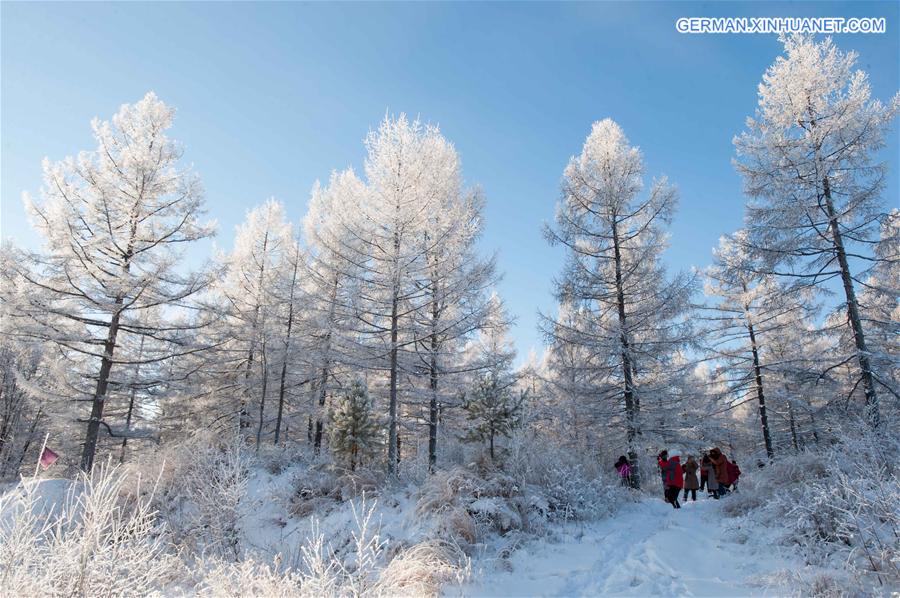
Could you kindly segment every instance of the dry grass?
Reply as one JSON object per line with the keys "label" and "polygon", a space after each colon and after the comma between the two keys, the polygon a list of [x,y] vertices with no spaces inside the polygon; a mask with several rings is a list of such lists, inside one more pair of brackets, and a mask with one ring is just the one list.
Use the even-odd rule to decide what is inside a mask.
{"label": "dry grass", "polygon": [[470,561],[461,548],[456,544],[439,540],[429,540],[410,547],[396,556],[381,573],[377,584],[374,589],[374,594],[380,596],[437,596],[445,583],[453,581],[460,583],[466,580],[470,572]]}

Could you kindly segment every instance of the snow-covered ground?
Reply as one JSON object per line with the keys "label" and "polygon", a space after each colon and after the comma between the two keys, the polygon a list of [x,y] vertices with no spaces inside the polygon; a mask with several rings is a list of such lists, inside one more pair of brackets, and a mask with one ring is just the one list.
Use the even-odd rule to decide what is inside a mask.
{"label": "snow-covered ground", "polygon": [[554,541],[532,541],[513,552],[508,559],[487,559],[474,563],[473,581],[465,585],[446,589],[447,596],[742,596],[772,594],[774,590],[765,588],[765,578],[786,567],[785,557],[778,554],[778,547],[767,544],[758,536],[746,543],[748,531],[736,528],[738,520],[725,517],[720,512],[722,502],[698,496],[698,501],[685,503],[681,510],[674,510],[660,499],[649,498],[624,507],[612,518],[583,525],[574,524]]}
{"label": "snow-covered ground", "polygon": [[[66,495],[81,482],[49,478],[0,488],[0,523],[0,549],[6,538],[21,556],[11,596],[31,596],[36,588],[51,587],[47,595],[69,595],[80,561],[70,557],[88,547],[97,556],[85,570],[88,590],[127,581],[120,571],[144,571],[149,590],[164,588],[163,594],[275,596],[382,595],[507,596],[706,596],[891,595],[891,577],[865,579],[832,544],[809,543],[794,525],[804,520],[775,501],[792,487],[786,484],[774,495],[770,479],[789,480],[786,468],[748,472],[740,494],[715,501],[703,496],[675,511],[658,496],[631,492],[616,485],[589,486],[589,494],[602,504],[591,517],[565,523],[529,506],[547,503],[521,498],[543,491],[539,486],[505,486],[511,478],[495,471],[486,479],[462,468],[440,472],[420,484],[411,479],[378,484],[365,477],[349,478],[315,462],[298,459],[282,469],[276,459],[243,457],[245,476],[236,505],[229,506],[234,493],[221,485],[195,488],[197,471],[177,467],[179,475],[162,478],[157,504],[168,533],[159,537],[149,509],[133,520],[147,523],[135,538],[96,532],[131,524],[132,518],[115,515],[122,498],[139,496],[118,477],[99,477],[83,487],[74,506]],[[42,529],[39,543],[28,535],[52,510],[69,515],[58,538],[52,528]],[[201,482],[214,464],[227,473],[230,460],[207,461],[202,451],[194,451],[188,465],[201,458]],[[13,524],[19,512],[39,514],[17,532]],[[144,554],[149,540],[157,542],[150,559]],[[804,460],[797,471],[816,471]],[[501,523],[506,511],[520,519]],[[97,494],[87,507],[79,499]],[[793,497],[789,504],[805,503]]]}

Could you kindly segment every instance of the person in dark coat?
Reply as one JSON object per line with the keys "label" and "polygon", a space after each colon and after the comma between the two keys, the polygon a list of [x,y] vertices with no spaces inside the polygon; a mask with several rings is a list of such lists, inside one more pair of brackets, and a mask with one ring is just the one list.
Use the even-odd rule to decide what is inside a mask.
{"label": "person in dark coat", "polygon": [[665,473],[663,469],[662,464],[668,460],[668,451],[663,449],[658,455],[658,460],[659,472],[661,476],[661,481],[665,487]]}
{"label": "person in dark coat", "polygon": [[700,468],[699,464],[695,460],[693,456],[689,455],[685,464],[683,465],[684,479],[683,488],[684,486],[684,495],[683,500],[687,501],[689,492],[691,493],[693,501],[696,501],[697,491],[699,484],[697,473]]}
{"label": "person in dark coat", "polygon": [[719,487],[715,472],[715,467],[713,464],[709,455],[704,455],[701,461],[701,468],[707,479],[706,486],[709,496],[715,499],[720,499]]}
{"label": "person in dark coat", "polygon": [[701,492],[706,488],[707,484],[707,469],[703,465],[709,461],[708,453],[704,453],[701,458],[700,469],[700,485],[699,489]]}
{"label": "person in dark coat", "polygon": [[622,454],[617,461],[614,466],[620,478],[622,485],[627,487],[631,485],[631,473],[632,469],[631,465],[626,457]]}

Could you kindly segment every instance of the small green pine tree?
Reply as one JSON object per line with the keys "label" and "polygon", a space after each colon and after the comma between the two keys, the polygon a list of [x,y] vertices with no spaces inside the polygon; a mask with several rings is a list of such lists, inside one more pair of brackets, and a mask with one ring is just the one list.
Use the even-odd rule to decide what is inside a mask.
{"label": "small green pine tree", "polygon": [[522,417],[522,407],[525,397],[524,393],[517,396],[494,375],[488,375],[477,380],[473,388],[467,395],[463,403],[463,407],[467,414],[467,419],[473,424],[464,438],[470,441],[488,441],[491,459],[495,457],[494,441],[497,435],[509,436],[510,432],[520,425]]}
{"label": "small green pine tree", "polygon": [[331,417],[331,450],[339,458],[349,462],[350,470],[354,470],[363,457],[371,455],[375,450],[378,444],[380,435],[379,427],[372,417],[372,405],[366,388],[362,380],[355,380],[352,384],[347,393],[340,397]]}

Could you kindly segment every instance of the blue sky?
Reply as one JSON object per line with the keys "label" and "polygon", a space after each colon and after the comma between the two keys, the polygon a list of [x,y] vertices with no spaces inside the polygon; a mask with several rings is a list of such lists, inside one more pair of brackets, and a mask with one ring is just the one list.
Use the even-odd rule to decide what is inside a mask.
{"label": "blue sky", "polygon": [[[485,251],[499,251],[499,266],[506,276],[498,289],[518,322],[513,334],[521,357],[541,345],[537,311],[553,312],[552,279],[562,266],[562,254],[544,243],[540,226],[552,219],[562,171],[570,155],[578,153],[593,121],[611,116],[644,152],[648,178],[664,174],[680,189],[681,199],[666,260],[672,268],[705,267],[720,236],[742,225],[741,181],[732,167],[732,139],[755,108],[757,83],[781,49],[774,35],[686,35],[675,32],[675,19],[682,16],[886,16],[886,35],[836,35],[837,45],[860,53],[859,66],[868,71],[875,96],[885,100],[900,88],[900,3],[527,3],[343,3],[339,4],[279,3],[1,3],[0,126],[0,234],[32,248],[38,244],[21,207],[21,192],[40,190],[42,157],[59,159],[93,147],[89,125],[91,117],[109,118],[122,103],[137,101],[149,89],[179,110],[171,135],[183,143],[206,188],[209,215],[220,222],[217,244],[227,248],[246,210],[273,195],[285,203],[294,222],[303,216],[313,182],[347,166],[362,167],[364,135],[388,112],[412,114],[439,125],[461,154],[467,183],[481,185],[487,198]],[[898,138],[894,133],[882,157],[891,165],[885,202],[898,204]]]}

